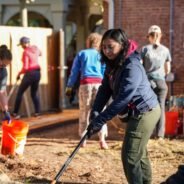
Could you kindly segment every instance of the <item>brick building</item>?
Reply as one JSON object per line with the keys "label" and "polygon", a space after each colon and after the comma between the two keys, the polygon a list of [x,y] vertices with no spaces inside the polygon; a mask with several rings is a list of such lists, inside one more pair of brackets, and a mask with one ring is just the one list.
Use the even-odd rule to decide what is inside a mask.
{"label": "brick building", "polygon": [[[184,93],[184,58],[183,59],[184,51],[184,1],[182,0],[122,0],[114,0],[114,27],[117,28],[121,27],[127,32],[129,37],[137,41],[139,45],[139,49],[143,45],[147,43],[147,39],[146,37],[149,26],[155,24],[160,26],[163,32],[163,36],[162,43],[170,49],[172,56],[172,71],[176,74],[176,78],[172,85],[170,85],[170,94],[176,95]],[[106,1],[104,1],[104,26],[108,29],[108,24],[109,18],[108,14],[109,8],[109,3]]]}
{"label": "brick building", "polygon": [[[75,53],[85,47],[85,39],[89,33],[95,31],[102,32],[106,29],[113,28],[122,28],[127,32],[129,37],[137,41],[140,47],[148,42],[146,37],[148,28],[155,23],[160,26],[163,32],[163,38],[162,43],[169,48],[172,54],[172,70],[176,75],[175,81],[169,85],[169,95],[178,95],[184,93],[184,79],[183,72],[184,68],[182,66],[184,62],[183,59],[182,54],[184,54],[184,38],[183,34],[184,28],[184,0],[24,0],[26,2],[30,1],[32,3],[27,3],[26,6],[28,14],[28,26],[35,27],[46,27],[56,32],[62,29],[64,33],[64,42],[63,40],[64,51],[61,58],[59,58],[59,62],[63,65],[67,65],[67,59],[73,52]],[[0,25],[11,26],[20,26],[20,3],[22,0],[0,0]],[[66,73],[63,68],[60,72],[63,78],[62,84],[65,84],[66,77]],[[58,46],[53,50],[58,50]],[[64,94],[61,98],[65,98]]]}

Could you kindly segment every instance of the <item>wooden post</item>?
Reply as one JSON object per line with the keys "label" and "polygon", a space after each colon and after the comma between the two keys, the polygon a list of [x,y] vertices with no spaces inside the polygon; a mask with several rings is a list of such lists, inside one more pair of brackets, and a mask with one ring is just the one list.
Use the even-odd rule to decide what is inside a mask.
{"label": "wooden post", "polygon": [[21,24],[23,27],[27,27],[28,25],[28,14],[26,6],[26,0],[19,0],[20,2],[20,8],[21,20]]}
{"label": "wooden post", "polygon": [[[26,0],[19,0],[20,2],[20,7],[21,21],[21,25],[24,27],[28,27],[28,14],[26,6]],[[23,96],[24,101],[26,109],[26,111],[29,118],[31,115],[29,106],[28,101],[28,100],[26,92]]]}
{"label": "wooden post", "polygon": [[59,65],[61,68],[60,75],[59,86],[60,84],[60,88],[59,92],[60,90],[59,106],[59,107],[62,112],[62,109],[66,107],[66,103],[65,90],[65,71],[67,68],[67,66],[65,66],[65,61],[64,63],[65,59],[64,46],[64,33],[62,29],[60,29],[59,34],[60,39],[59,43],[60,47],[60,52]]}

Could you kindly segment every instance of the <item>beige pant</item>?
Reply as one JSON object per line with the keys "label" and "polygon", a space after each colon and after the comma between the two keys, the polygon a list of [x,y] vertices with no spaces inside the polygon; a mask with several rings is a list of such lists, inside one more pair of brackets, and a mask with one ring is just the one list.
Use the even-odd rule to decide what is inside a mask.
{"label": "beige pant", "polygon": [[[94,102],[96,95],[98,89],[101,84],[86,84],[84,85],[80,85],[79,90],[79,106],[80,110],[79,121],[79,134],[81,137],[86,133],[86,129],[89,124],[89,117],[93,102]],[[107,125],[105,124],[102,128],[98,135],[99,135],[100,140],[104,141],[103,140],[107,135]]]}

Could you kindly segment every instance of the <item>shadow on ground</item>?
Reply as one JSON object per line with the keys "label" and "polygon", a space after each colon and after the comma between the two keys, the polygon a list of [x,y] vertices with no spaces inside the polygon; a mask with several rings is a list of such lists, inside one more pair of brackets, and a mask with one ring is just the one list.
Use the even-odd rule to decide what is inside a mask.
{"label": "shadow on ground", "polygon": [[[39,179],[35,177],[27,177],[25,180],[26,183],[29,184],[51,184],[52,181],[44,178],[40,179]],[[59,181],[55,184],[89,184],[91,183],[87,183],[85,182],[86,183],[77,182],[63,181]]]}

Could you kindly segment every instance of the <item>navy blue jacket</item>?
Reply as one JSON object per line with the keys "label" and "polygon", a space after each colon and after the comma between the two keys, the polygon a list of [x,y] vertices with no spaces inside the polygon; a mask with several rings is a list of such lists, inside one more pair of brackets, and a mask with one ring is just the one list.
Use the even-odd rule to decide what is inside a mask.
{"label": "navy blue jacket", "polygon": [[[94,103],[93,105],[92,112],[96,111],[99,112],[98,120],[105,122],[111,119],[115,116],[119,114],[127,108],[128,104],[131,104],[131,108],[133,107],[136,112],[143,113],[148,111],[153,108],[157,106],[158,103],[156,94],[152,90],[146,74],[144,69],[140,61],[140,54],[135,50],[125,61],[122,66],[118,66],[118,67],[114,74],[111,75],[112,69],[107,66],[102,84],[99,89]],[[108,106],[104,111],[103,109],[109,100],[111,96],[113,99],[112,103],[108,105]]]}

